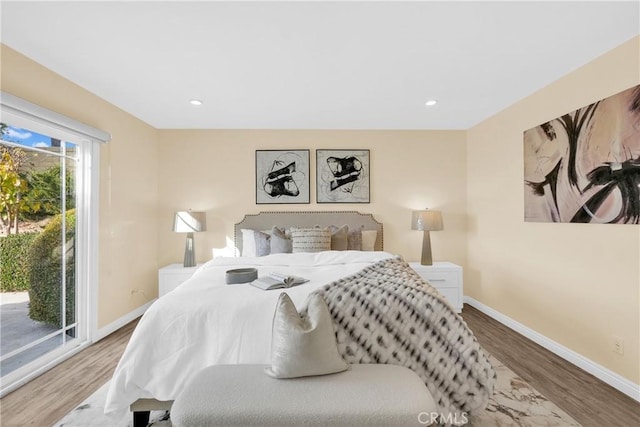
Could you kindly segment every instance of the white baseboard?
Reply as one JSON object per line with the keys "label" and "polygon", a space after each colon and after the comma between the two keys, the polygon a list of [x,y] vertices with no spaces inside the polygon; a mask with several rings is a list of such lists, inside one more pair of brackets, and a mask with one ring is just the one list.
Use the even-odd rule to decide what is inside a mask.
{"label": "white baseboard", "polygon": [[606,368],[570,349],[531,329],[469,296],[464,296],[464,302],[470,305],[501,323],[573,364],[589,373],[637,401],[640,402],[640,385],[633,382]]}
{"label": "white baseboard", "polygon": [[99,329],[94,333],[92,341],[96,342],[100,340],[124,326],[139,317],[142,316],[152,303],[156,301],[156,299],[154,299],[143,305],[105,326]]}

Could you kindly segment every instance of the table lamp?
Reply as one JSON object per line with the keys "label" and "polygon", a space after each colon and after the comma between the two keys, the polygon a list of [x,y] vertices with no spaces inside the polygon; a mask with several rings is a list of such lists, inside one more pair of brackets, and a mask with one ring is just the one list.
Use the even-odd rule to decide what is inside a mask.
{"label": "table lamp", "polygon": [[205,212],[185,211],[180,211],[175,213],[173,231],[179,233],[187,233],[183,266],[186,267],[192,267],[196,265],[195,257],[194,238],[193,232],[199,232],[206,231],[206,217]]}
{"label": "table lamp", "polygon": [[421,265],[433,265],[430,238],[430,231],[438,231],[443,230],[443,224],[441,211],[428,210],[414,211],[412,213],[412,230],[418,230],[423,231],[423,239]]}

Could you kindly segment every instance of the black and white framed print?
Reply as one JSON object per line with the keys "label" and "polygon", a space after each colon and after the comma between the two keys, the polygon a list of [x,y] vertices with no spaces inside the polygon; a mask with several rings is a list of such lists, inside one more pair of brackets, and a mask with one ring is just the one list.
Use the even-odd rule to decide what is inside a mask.
{"label": "black and white framed print", "polygon": [[256,204],[310,204],[310,150],[256,150]]}
{"label": "black and white framed print", "polygon": [[316,150],[316,184],[317,188],[316,197],[318,203],[370,203],[370,155],[369,150],[322,149],[324,150]]}

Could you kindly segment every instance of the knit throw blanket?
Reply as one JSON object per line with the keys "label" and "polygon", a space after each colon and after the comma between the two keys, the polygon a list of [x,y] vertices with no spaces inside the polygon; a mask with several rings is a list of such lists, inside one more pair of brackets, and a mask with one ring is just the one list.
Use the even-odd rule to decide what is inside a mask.
{"label": "knit throw blanket", "polygon": [[438,292],[424,280],[401,258],[397,257],[378,262],[352,275],[329,284],[318,290],[329,306],[334,322],[339,351],[349,363],[378,363],[404,366],[416,372],[427,386],[442,414],[470,415],[485,408],[493,392],[496,375],[492,365],[471,331],[463,320]]}

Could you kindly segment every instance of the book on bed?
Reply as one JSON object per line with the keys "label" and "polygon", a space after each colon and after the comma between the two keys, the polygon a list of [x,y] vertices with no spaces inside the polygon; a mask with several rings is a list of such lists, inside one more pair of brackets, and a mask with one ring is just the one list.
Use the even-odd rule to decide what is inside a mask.
{"label": "book on bed", "polygon": [[261,277],[249,283],[259,289],[266,290],[279,289],[283,288],[287,288],[298,285],[309,281],[307,279],[297,276],[282,274],[283,273],[270,272],[267,276]]}

